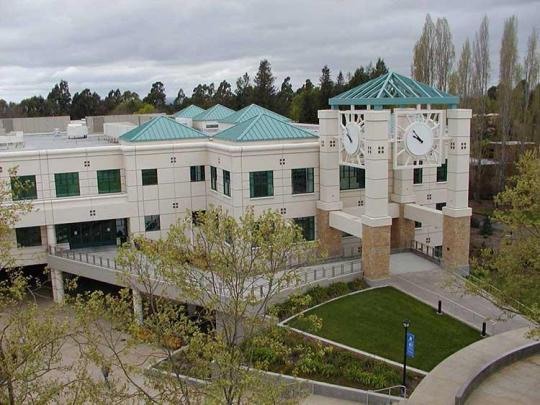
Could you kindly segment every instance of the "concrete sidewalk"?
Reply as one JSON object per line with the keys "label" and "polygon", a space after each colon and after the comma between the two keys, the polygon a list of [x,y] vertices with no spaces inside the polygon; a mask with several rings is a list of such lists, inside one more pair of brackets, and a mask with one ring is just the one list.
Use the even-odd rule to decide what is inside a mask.
{"label": "concrete sidewalk", "polygon": [[444,270],[436,264],[413,253],[400,253],[391,256],[391,277],[378,285],[389,285],[397,288],[436,308],[441,299],[443,312],[461,320],[480,330],[484,319],[487,323],[487,332],[491,335],[529,326],[529,322],[519,316],[508,318],[500,309],[483,297],[466,293],[462,280],[450,272]]}

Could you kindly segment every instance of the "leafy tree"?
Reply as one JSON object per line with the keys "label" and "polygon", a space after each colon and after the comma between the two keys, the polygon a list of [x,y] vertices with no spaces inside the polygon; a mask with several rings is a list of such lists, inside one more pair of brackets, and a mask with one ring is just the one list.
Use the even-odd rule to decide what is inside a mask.
{"label": "leafy tree", "polygon": [[452,71],[455,55],[455,48],[452,41],[452,36],[448,22],[446,18],[438,18],[436,24],[435,33],[436,45],[435,43],[436,54],[435,69],[436,83],[438,88],[446,92],[448,88],[449,77]]}
{"label": "leafy tree", "polygon": [[200,84],[195,87],[191,99],[191,103],[206,109],[210,107],[214,104],[214,100],[213,102],[215,92],[215,88],[213,82],[209,85],[205,84],[202,85]]}
{"label": "leafy tree", "polygon": [[92,93],[90,89],[87,88],[79,93],[75,93],[72,103],[71,108],[71,117],[74,119],[79,119],[83,118],[87,116],[98,115],[101,111],[101,98],[96,92]]}
{"label": "leafy tree", "polygon": [[308,78],[303,87],[299,89],[293,100],[291,114],[296,121],[306,123],[317,123],[318,117],[317,119],[318,104],[320,99],[318,87],[317,89],[312,83]]}
{"label": "leafy tree", "polygon": [[255,85],[253,91],[253,102],[263,107],[272,109],[276,90],[274,86],[275,78],[272,73],[271,69],[271,65],[269,61],[265,59],[260,62],[258,71],[255,77],[254,82]]}
{"label": "leafy tree", "polygon": [[49,105],[45,99],[41,96],[34,96],[29,98],[21,100],[19,107],[22,109],[24,116],[29,117],[35,117],[46,116],[50,113],[49,109]]}
{"label": "leafy tree", "polygon": [[145,103],[143,103],[135,113],[138,114],[151,114],[156,112],[156,108],[151,104]]}
{"label": "leafy tree", "polygon": [[540,337],[540,303],[538,299],[538,291],[540,291],[540,204],[538,197],[540,193],[540,160],[537,152],[526,152],[517,164],[517,174],[510,179],[510,184],[494,198],[498,208],[494,213],[494,218],[506,227],[507,234],[497,249],[485,249],[480,258],[473,263],[473,276],[470,281],[469,286],[473,291],[486,297],[505,310],[511,313],[521,314],[536,325],[535,333]]}
{"label": "leafy tree", "polygon": [[289,116],[290,112],[291,104],[294,97],[294,92],[292,86],[290,82],[290,77],[286,77],[283,81],[279,91],[277,95],[277,101],[275,107],[276,112],[285,116]]}
{"label": "leafy tree", "polygon": [[236,100],[236,108],[239,109],[251,103],[253,96],[253,86],[251,85],[250,78],[249,74],[246,72],[245,74],[237,79],[236,84],[235,96]]}
{"label": "leafy tree", "polygon": [[411,68],[411,73],[414,79],[432,86],[435,80],[435,65],[436,61],[435,56],[436,48],[436,28],[430,15],[427,13],[421,36],[414,46],[413,55],[413,62]]}
{"label": "leafy tree", "polygon": [[162,82],[158,81],[153,83],[150,91],[147,96],[143,100],[143,102],[151,105],[155,107],[159,111],[164,110],[166,105],[166,99],[165,88]]}
{"label": "leafy tree", "polygon": [[109,113],[115,110],[119,104],[123,101],[122,96],[122,94],[119,89],[113,90],[112,88],[108,93],[108,95],[104,98],[103,103],[103,108],[105,112],[105,113]]}
{"label": "leafy tree", "polygon": [[215,103],[224,105],[225,106],[233,108],[235,105],[234,99],[234,95],[232,91],[231,84],[225,80],[220,83],[215,93],[214,98]]}
{"label": "leafy tree", "polygon": [[132,92],[128,90],[122,94],[121,98],[121,102],[116,106],[112,112],[114,114],[130,114],[134,113],[141,107],[142,103],[139,96],[136,92]]}
{"label": "leafy tree", "polygon": [[175,111],[178,111],[184,108],[186,105],[187,98],[182,88],[180,88],[177,94],[177,96],[173,102],[173,106]]}
{"label": "leafy tree", "polygon": [[65,115],[70,115],[71,103],[71,96],[68,83],[64,80],[62,80],[57,84],[56,84],[48,95],[47,99],[52,116]]}
{"label": "leafy tree", "polygon": [[[270,303],[288,285],[297,279],[296,269],[289,267],[289,259],[296,258],[301,264],[313,246],[312,242],[304,242],[300,230],[279,214],[269,210],[258,216],[250,209],[237,219],[229,216],[223,209],[212,209],[199,216],[197,230],[192,233],[191,213],[170,229],[166,238],[157,241],[138,237],[121,248],[117,260],[124,270],[124,278],[129,286],[144,297],[144,317],[134,316],[129,293],[125,290],[118,297],[94,292],[87,301],[79,301],[76,307],[97,363],[109,364],[117,373],[123,373],[131,382],[140,381],[144,372],[145,384],[135,384],[136,396],[145,402],[164,403],[200,403],[203,398],[207,403],[233,404],[252,403],[263,404],[286,403],[282,397],[283,387],[263,382],[260,375],[251,372],[253,365],[253,353],[241,344],[264,327]],[[160,364],[161,372],[149,373],[142,367],[130,367],[117,354],[130,348],[142,340],[156,348],[147,357],[137,355],[141,365],[149,358],[165,358]],[[190,319],[183,308],[169,299],[177,296],[201,305],[198,318]],[[126,342],[106,338],[114,328],[129,331],[131,338]],[[208,381],[206,385],[193,385],[180,378],[182,374]],[[202,320],[212,324],[208,334],[199,332]],[[178,295],[168,298],[160,285],[168,285],[167,291],[176,291]],[[174,354],[178,345],[182,345],[182,350]],[[105,346],[92,343],[105,341]]]}
{"label": "leafy tree", "polygon": [[334,92],[334,84],[331,78],[330,70],[326,64],[322,69],[322,73],[320,77],[320,81],[319,88],[320,88],[319,95],[320,99],[318,108],[322,109],[328,108],[328,100],[333,96]]}

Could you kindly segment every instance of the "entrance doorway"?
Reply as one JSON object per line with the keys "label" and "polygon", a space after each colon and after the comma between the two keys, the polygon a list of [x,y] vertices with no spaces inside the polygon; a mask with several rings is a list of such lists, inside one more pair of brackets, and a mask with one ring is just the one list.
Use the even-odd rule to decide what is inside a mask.
{"label": "entrance doorway", "polygon": [[125,241],[128,234],[127,229],[127,219],[110,219],[112,220],[94,221],[56,225],[56,231],[57,243],[69,243],[71,249],[112,245],[117,245],[117,238],[120,238],[121,242]]}

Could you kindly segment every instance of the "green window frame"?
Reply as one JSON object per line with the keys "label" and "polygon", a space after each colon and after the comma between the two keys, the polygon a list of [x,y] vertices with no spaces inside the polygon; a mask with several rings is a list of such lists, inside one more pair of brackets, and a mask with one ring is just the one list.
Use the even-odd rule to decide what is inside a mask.
{"label": "green window frame", "polygon": [[158,183],[158,176],[157,169],[143,169],[141,170],[142,180],[142,185],[144,186],[153,185],[157,185]]}
{"label": "green window frame", "polygon": [[10,178],[11,182],[12,198],[14,201],[25,200],[30,200],[37,199],[36,176],[34,175],[25,175],[23,176],[14,176]]}
{"label": "green window frame", "polygon": [[55,179],[56,197],[80,196],[79,173],[78,172],[71,172],[67,173],[55,173]]}
{"label": "green window frame", "polygon": [[422,184],[423,182],[423,169],[421,168],[414,168],[413,171],[413,184]]}
{"label": "green window frame", "polygon": [[159,231],[160,229],[160,216],[158,215],[148,215],[144,217],[145,227],[145,231],[148,232],[155,231]]}
{"label": "green window frame", "polygon": [[422,228],[422,222],[416,221],[414,222],[415,226],[415,229],[419,229]]}
{"label": "green window frame", "polygon": [[273,171],[258,171],[256,172],[250,172],[250,198],[270,197],[274,195],[273,178]]}
{"label": "green window frame", "polygon": [[313,241],[315,238],[315,216],[310,216],[308,217],[304,217],[294,218],[294,223],[301,228],[304,239],[308,241]]}
{"label": "green window frame", "polygon": [[211,187],[212,190],[217,191],[217,168],[213,166],[211,166],[210,169],[211,179],[210,183]]}
{"label": "green window frame", "polygon": [[121,192],[121,184],[120,169],[110,169],[108,170],[101,170],[97,171],[97,179],[98,193],[101,194],[113,193],[117,193]]}
{"label": "green window frame", "polygon": [[340,166],[340,190],[344,190],[365,189],[365,169],[349,166]]}
{"label": "green window frame", "polygon": [[39,226],[30,227],[18,228],[15,229],[16,235],[17,247],[28,247],[41,246],[42,244],[41,234],[41,230]]}
{"label": "green window frame", "polygon": [[205,181],[205,166],[203,165],[199,165],[197,166],[191,166],[190,169],[190,174],[191,182],[196,182]]}
{"label": "green window frame", "polygon": [[437,167],[437,182],[446,182],[447,180],[448,168],[447,164],[448,162],[447,158],[444,163],[440,166]]}
{"label": "green window frame", "polygon": [[231,196],[230,181],[230,172],[226,170],[223,170],[223,193],[227,196]]}
{"label": "green window frame", "polygon": [[301,168],[299,169],[292,169],[291,174],[292,194],[299,194],[314,193],[314,168]]}
{"label": "green window frame", "polygon": [[442,209],[446,206],[446,202],[439,202],[441,203],[436,203],[436,210],[442,211]]}

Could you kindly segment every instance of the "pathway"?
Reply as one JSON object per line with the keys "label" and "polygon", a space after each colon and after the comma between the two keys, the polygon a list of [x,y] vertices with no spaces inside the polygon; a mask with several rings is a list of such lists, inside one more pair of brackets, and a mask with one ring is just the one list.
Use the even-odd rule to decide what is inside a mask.
{"label": "pathway", "polygon": [[[526,338],[527,328],[522,328],[481,340],[457,352],[442,362],[425,377],[407,401],[407,405],[454,405],[456,395],[459,391],[482,367],[508,352],[533,342]],[[468,399],[467,405],[532,404],[540,404],[540,355],[534,355],[521,360],[498,371],[480,384]]]}
{"label": "pathway", "polygon": [[391,277],[383,283],[397,288],[436,308],[438,301],[442,300],[442,308],[444,312],[481,330],[483,320],[487,320],[487,333],[492,335],[528,326],[529,324],[525,319],[519,316],[509,318],[498,308],[486,299],[476,295],[466,294],[464,290],[463,281],[452,273],[442,270],[440,266],[413,253],[400,253],[391,256]]}

